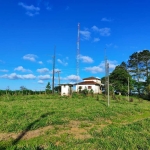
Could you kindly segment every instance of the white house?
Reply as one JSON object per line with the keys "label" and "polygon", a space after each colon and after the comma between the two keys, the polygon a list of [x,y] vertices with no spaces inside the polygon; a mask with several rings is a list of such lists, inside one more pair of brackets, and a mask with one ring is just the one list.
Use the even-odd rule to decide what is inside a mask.
{"label": "white house", "polygon": [[90,91],[92,89],[94,93],[101,93],[102,92],[102,88],[103,84],[101,82],[100,78],[94,77],[87,77],[89,78],[85,78],[84,77],[83,82],[80,82],[76,84],[76,92],[79,92],[79,89],[83,90],[86,89]]}
{"label": "white house", "polygon": [[68,96],[72,94],[72,89],[73,85],[71,84],[60,84],[61,88],[61,96],[65,96],[64,95]]}

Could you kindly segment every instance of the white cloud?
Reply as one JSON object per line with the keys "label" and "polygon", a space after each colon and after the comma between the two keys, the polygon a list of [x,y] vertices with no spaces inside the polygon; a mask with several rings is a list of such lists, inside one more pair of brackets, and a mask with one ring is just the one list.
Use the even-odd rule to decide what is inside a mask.
{"label": "white cloud", "polygon": [[95,26],[93,26],[92,29],[93,31],[98,32],[99,32],[101,36],[110,36],[110,33],[111,29],[109,28],[99,28]]}
{"label": "white cloud", "polygon": [[36,61],[37,56],[33,54],[28,54],[22,57],[24,58],[22,59],[32,61],[34,61],[32,62]]}
{"label": "white cloud", "polygon": [[39,14],[39,12],[34,12],[36,13],[30,12],[26,12],[26,16],[27,15],[32,17]]}
{"label": "white cloud", "polygon": [[62,70],[58,69],[53,70],[56,72],[60,71],[61,73],[61,71]]}
{"label": "white cloud", "polygon": [[39,14],[40,8],[38,7],[33,6],[35,5],[27,5],[21,2],[19,2],[18,5],[23,7],[26,11],[26,13],[28,16],[32,16],[37,15]]}
{"label": "white cloud", "polygon": [[80,33],[82,36],[83,40],[89,40],[90,38],[91,33],[87,30],[83,31],[80,31]]}
{"label": "white cloud", "polygon": [[43,62],[41,61],[37,62],[40,64],[43,64]]}
{"label": "white cloud", "polygon": [[[56,68],[55,70],[54,68],[54,73],[57,73],[58,71],[61,72],[61,70]],[[53,74],[53,70],[52,71],[51,69],[50,74]]]}
{"label": "white cloud", "polygon": [[93,42],[97,42],[100,41],[100,38],[94,38]]}
{"label": "white cloud", "polygon": [[42,69],[37,69],[37,72],[41,73],[45,73],[49,72],[49,69],[47,68],[40,68]]}
{"label": "white cloud", "polygon": [[97,73],[105,71],[103,70],[104,69],[99,66],[95,66],[91,67],[87,67],[83,70],[88,71],[92,73]]}
{"label": "white cloud", "polygon": [[46,80],[50,79],[50,75],[42,75],[38,76],[39,80]]}
{"label": "white cloud", "polygon": [[[92,73],[96,73],[105,72],[105,62],[103,61],[97,66],[89,67],[85,67],[84,70]],[[115,69],[115,68],[118,64],[116,60],[110,61],[112,60],[108,60],[107,63],[109,63],[109,68],[111,72],[113,69]]]}
{"label": "white cloud", "polygon": [[94,31],[95,31],[99,32],[99,28],[97,26],[93,26],[92,29]]}
{"label": "white cloud", "polygon": [[39,11],[41,9],[38,7],[33,6],[35,5],[30,5],[30,6],[23,4],[25,3],[19,2],[18,5],[19,5],[26,9],[26,10],[35,11]]}
{"label": "white cloud", "polygon": [[37,77],[32,74],[20,75],[19,75],[15,73],[11,73],[13,74],[8,74],[10,75],[7,74],[0,76],[0,78],[11,79],[11,80],[20,79],[34,79]]}
{"label": "white cloud", "polygon": [[[115,69],[115,68],[118,64],[116,60],[111,61],[111,60],[106,61],[109,63],[109,68],[111,69]],[[99,66],[105,68],[105,63],[106,62],[102,61]]]}
{"label": "white cloud", "polygon": [[76,82],[78,79],[78,82],[81,78],[79,76],[75,75],[70,75],[66,77],[65,80],[70,80],[68,81]]}
{"label": "white cloud", "polygon": [[113,21],[111,19],[103,18],[102,17],[101,21],[109,22]]}
{"label": "white cloud", "polygon": [[110,70],[111,69],[116,69],[114,68],[118,65],[117,61],[113,60],[115,61],[108,60]]}
{"label": "white cloud", "polygon": [[26,75],[22,75],[23,77],[23,79],[35,79],[37,77],[32,74],[28,74]]}
{"label": "white cloud", "polygon": [[9,71],[5,69],[1,69],[3,70],[0,70],[0,72],[7,72]]}
{"label": "white cloud", "polygon": [[13,70],[15,71],[28,72],[33,72],[31,70],[23,68],[22,66],[19,66]]}
{"label": "white cloud", "polygon": [[110,30],[111,32],[110,28],[101,28],[99,31],[101,36],[110,36]]}
{"label": "white cloud", "polygon": [[93,59],[92,58],[88,56],[84,56],[80,55],[79,57],[81,61],[82,59],[82,62],[87,63],[93,63]]}
{"label": "white cloud", "polygon": [[58,62],[63,65],[66,66],[69,64],[63,60],[63,61],[59,59],[57,59],[57,63]]}
{"label": "white cloud", "polygon": [[44,83],[43,80],[39,80],[38,82],[39,84],[43,84]]}

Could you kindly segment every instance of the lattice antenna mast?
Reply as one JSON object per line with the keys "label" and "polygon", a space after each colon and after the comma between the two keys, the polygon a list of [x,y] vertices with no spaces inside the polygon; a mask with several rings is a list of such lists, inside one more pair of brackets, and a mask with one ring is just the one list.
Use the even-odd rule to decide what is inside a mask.
{"label": "lattice antenna mast", "polygon": [[105,58],[105,95],[107,95],[107,86],[108,88],[107,84],[108,82],[107,81],[108,77],[107,79],[108,74],[107,69],[107,62],[106,51],[106,47],[104,52],[105,54],[104,53],[105,57],[104,60]]}
{"label": "lattice antenna mast", "polygon": [[52,92],[54,95],[54,86],[55,82],[54,84],[55,71],[55,57],[56,45],[54,48],[53,63],[53,71],[52,84]]}
{"label": "lattice antenna mast", "polygon": [[80,52],[80,23],[78,23],[78,31],[77,44],[77,82],[78,84],[79,76],[79,66]]}

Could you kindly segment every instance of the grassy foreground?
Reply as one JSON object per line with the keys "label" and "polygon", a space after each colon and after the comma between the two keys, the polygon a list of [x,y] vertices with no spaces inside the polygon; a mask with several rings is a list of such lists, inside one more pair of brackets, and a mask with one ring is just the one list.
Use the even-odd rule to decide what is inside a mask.
{"label": "grassy foreground", "polygon": [[111,99],[109,108],[107,105],[107,101],[101,95],[92,97],[91,96],[87,97],[77,96],[71,97],[73,98],[66,97],[47,95],[29,95],[23,96],[0,96],[0,150],[6,149],[11,150],[64,150],[68,149],[75,150],[80,150],[84,149],[93,150],[108,150],[106,149],[114,150],[118,149],[119,150],[133,149],[134,150],[146,150],[150,149],[150,102],[145,100],[142,102],[134,98],[134,102],[129,102],[122,97],[117,101]]}

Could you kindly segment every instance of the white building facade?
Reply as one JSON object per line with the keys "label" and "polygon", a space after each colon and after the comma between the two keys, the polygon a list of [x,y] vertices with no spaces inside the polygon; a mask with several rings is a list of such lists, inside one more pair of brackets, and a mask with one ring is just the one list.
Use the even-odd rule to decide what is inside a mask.
{"label": "white building facade", "polygon": [[102,88],[103,84],[102,84],[100,79],[96,77],[88,77],[90,78],[85,78],[84,77],[83,82],[78,82],[80,83],[76,84],[76,92],[79,92],[81,89],[81,91],[85,89],[87,89],[89,91],[93,90],[93,93],[102,93]]}
{"label": "white building facade", "polygon": [[72,89],[73,85],[71,84],[60,84],[61,88],[61,96],[65,96],[64,95],[68,96],[72,94]]}

